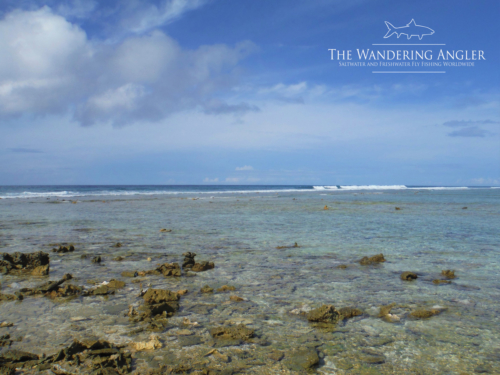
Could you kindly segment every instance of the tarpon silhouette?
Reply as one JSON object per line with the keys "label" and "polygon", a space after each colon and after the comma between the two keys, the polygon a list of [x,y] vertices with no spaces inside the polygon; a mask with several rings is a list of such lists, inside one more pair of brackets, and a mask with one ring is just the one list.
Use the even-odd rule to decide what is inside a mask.
{"label": "tarpon silhouette", "polygon": [[385,22],[389,30],[385,35],[384,38],[390,38],[395,32],[398,38],[403,34],[407,35],[408,40],[413,36],[417,36],[421,41],[424,35],[430,35],[434,34],[434,30],[430,29],[429,27],[418,25],[415,22],[413,18],[406,26],[399,27],[395,27],[390,23],[386,21]]}

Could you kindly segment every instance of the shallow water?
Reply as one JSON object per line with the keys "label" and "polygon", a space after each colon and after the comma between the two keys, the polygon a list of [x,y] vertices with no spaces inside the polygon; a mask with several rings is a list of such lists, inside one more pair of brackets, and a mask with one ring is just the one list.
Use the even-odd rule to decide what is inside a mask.
{"label": "shallow water", "polygon": [[[195,191],[182,194],[74,197],[75,204],[61,198],[0,199],[0,252],[49,251],[59,243],[73,243],[76,252],[59,255],[51,253],[50,280],[55,280],[70,272],[75,278],[72,284],[92,286],[88,281],[124,280],[128,285],[110,297],[85,297],[56,301],[43,297],[26,297],[23,302],[0,302],[0,320],[14,323],[13,327],[0,329],[0,333],[22,338],[10,347],[40,354],[51,354],[76,338],[99,337],[117,343],[147,340],[148,332],[130,333],[142,325],[129,323],[126,313],[129,305],[140,305],[140,288],[188,289],[189,293],[181,298],[179,311],[159,335],[164,344],[163,349],[135,354],[137,370],[190,361],[204,361],[213,366],[241,368],[245,373],[276,373],[287,368],[283,361],[276,361],[268,357],[269,351],[309,347],[317,349],[321,364],[313,371],[324,374],[462,374],[484,369],[500,374],[500,287],[498,283],[500,239],[500,189],[428,190],[298,190],[265,192],[264,188],[258,192],[221,192],[213,195]],[[197,261],[208,260],[215,262],[215,269],[199,273],[194,277],[166,278],[162,276],[124,278],[120,275],[123,270],[149,270],[164,262],[182,262],[182,252],[197,252]],[[212,356],[203,357],[216,343],[210,336],[209,329],[222,324],[241,323],[255,329],[259,340],[245,345],[224,347],[219,350],[233,358],[229,363],[220,363]],[[366,313],[332,327],[315,327],[291,310],[317,308],[323,304],[358,307]],[[49,279],[6,275],[1,277],[2,293],[12,293],[21,288],[34,286]],[[411,320],[407,314],[415,309],[445,307],[444,313],[425,320]],[[391,311],[402,319],[399,323],[388,323],[378,317],[379,306],[395,302],[397,306]],[[457,276],[451,284],[435,286],[432,282],[444,269],[454,269]],[[205,295],[198,292],[206,283],[215,289],[225,284],[236,286],[235,292]],[[361,266],[357,262],[361,257],[383,253],[387,261],[378,266]],[[189,329],[197,340],[185,339],[179,332],[185,317],[200,324]],[[420,277],[414,282],[401,281],[399,276],[402,271],[415,271]],[[90,262],[95,254],[104,257],[101,266]],[[374,354],[383,357],[383,363],[369,363]],[[243,297],[245,302],[229,302],[229,295]],[[277,250],[277,246],[292,246],[296,241],[300,247]],[[120,255],[126,257],[121,263],[112,259]],[[173,229],[168,233],[159,233],[160,228]],[[341,264],[348,265],[347,269],[335,268]]]}

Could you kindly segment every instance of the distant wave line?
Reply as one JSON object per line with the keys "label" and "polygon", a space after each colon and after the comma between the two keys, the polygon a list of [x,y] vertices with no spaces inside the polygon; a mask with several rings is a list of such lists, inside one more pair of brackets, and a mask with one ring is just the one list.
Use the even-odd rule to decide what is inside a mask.
{"label": "distant wave line", "polygon": [[[385,190],[465,190],[471,188],[464,186],[459,187],[431,186],[426,186],[388,185],[318,185],[316,186],[302,185],[302,188],[266,189],[264,185],[259,189],[252,189],[248,188],[240,190],[209,190],[205,191],[199,190],[177,190],[173,191],[165,190],[157,190],[143,191],[139,190],[119,191],[107,190],[85,191],[70,191],[72,190],[39,192],[33,191],[16,192],[8,193],[4,192],[0,197],[1,199],[58,198],[95,197],[100,197],[109,196],[113,197],[126,196],[143,196],[166,195],[210,195],[233,194],[258,194],[281,193],[294,193],[327,191],[332,192],[371,190],[376,190],[380,191]],[[473,187],[479,189],[497,189],[500,187]]]}

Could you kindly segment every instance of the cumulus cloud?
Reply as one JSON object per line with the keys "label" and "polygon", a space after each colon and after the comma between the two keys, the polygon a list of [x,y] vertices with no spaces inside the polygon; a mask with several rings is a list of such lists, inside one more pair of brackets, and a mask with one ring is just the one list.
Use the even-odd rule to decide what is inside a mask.
{"label": "cumulus cloud", "polygon": [[252,166],[246,165],[242,167],[236,167],[235,171],[250,171],[255,169]]}
{"label": "cumulus cloud", "polygon": [[[213,96],[230,89],[238,82],[238,63],[255,50],[255,45],[247,40],[232,47],[223,44],[202,46],[193,50],[186,50],[180,47],[177,42],[163,32],[156,30],[143,35],[131,36],[116,44],[92,42],[81,28],[55,13],[48,6],[34,11],[15,11],[6,15],[0,22],[0,48],[2,55],[0,62],[0,116],[12,116],[28,113],[39,115],[74,111],[74,118],[83,125],[87,126],[108,121],[114,125],[122,125],[141,120],[155,121],[163,118],[174,112],[195,108],[200,108],[210,114],[257,111],[256,107],[244,103],[228,104],[221,101],[214,101]],[[171,1],[164,7],[174,14],[179,14],[189,1]]]}

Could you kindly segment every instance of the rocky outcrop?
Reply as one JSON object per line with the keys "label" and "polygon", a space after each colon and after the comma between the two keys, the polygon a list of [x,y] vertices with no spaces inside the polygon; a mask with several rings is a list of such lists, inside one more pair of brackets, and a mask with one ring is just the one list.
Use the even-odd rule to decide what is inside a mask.
{"label": "rocky outcrop", "polygon": [[454,270],[442,270],[441,275],[449,279],[453,279],[456,278]]}
{"label": "rocky outcrop", "polygon": [[295,245],[289,246],[277,246],[276,249],[281,249],[279,250],[284,249],[294,248],[298,248],[300,247],[296,241],[294,244]]}
{"label": "rocky outcrop", "polygon": [[21,294],[14,295],[12,294],[6,294],[0,293],[0,302],[9,301],[23,300],[23,295]]}
{"label": "rocky outcrop", "polygon": [[254,337],[254,330],[248,328],[242,324],[230,327],[219,327],[211,329],[210,332],[211,336],[216,339],[231,340],[241,340],[245,341],[250,339]]}
{"label": "rocky outcrop", "polygon": [[139,276],[138,272],[136,271],[123,271],[121,274],[122,277],[135,277]]}
{"label": "rocky outcrop", "polygon": [[214,289],[207,285],[206,285],[200,289],[200,292],[203,293],[213,293]]}
{"label": "rocky outcrop", "polygon": [[382,253],[381,254],[375,255],[371,257],[364,257],[358,262],[362,265],[372,265],[381,263],[386,261]]}
{"label": "rocky outcrop", "polygon": [[403,272],[400,277],[401,277],[402,280],[407,281],[412,281],[418,278],[417,274],[413,272],[407,271],[405,272]]}
{"label": "rocky outcrop", "polygon": [[60,280],[56,281],[49,281],[36,287],[32,288],[24,288],[20,290],[21,293],[28,296],[33,295],[46,295],[54,297],[68,293],[78,294],[77,291],[78,289],[81,294],[82,288],[78,287],[74,288],[73,286],[69,288],[65,288],[61,287],[63,283],[73,278],[71,274],[65,274]]}
{"label": "rocky outcrop", "polygon": [[218,292],[235,291],[235,287],[234,286],[224,285],[223,286],[217,289],[217,293]]}
{"label": "rocky outcrop", "polygon": [[307,315],[307,319],[311,322],[332,323],[334,324],[338,322],[340,318],[340,315],[333,305],[324,305],[316,309],[310,311]]}
{"label": "rocky outcrop", "polygon": [[164,330],[168,322],[167,317],[173,315],[179,308],[179,304],[180,294],[166,290],[149,288],[143,297],[145,303],[136,311],[133,306],[130,305],[128,315],[131,322],[144,322],[148,323],[148,330],[158,332]]}
{"label": "rocky outcrop", "polygon": [[134,349],[138,351],[147,350],[151,350],[158,349],[163,347],[163,345],[159,340],[158,336],[153,334],[149,336],[149,341],[138,342],[134,342],[130,344]]}
{"label": "rocky outcrop", "polygon": [[181,277],[181,269],[178,263],[164,263],[155,270],[162,274],[164,277],[175,276]]}
{"label": "rocky outcrop", "polygon": [[38,252],[25,254],[25,253],[16,252],[11,254],[9,253],[3,253],[0,262],[0,274],[33,274],[39,276],[47,275],[49,272],[49,254],[40,251]]}
{"label": "rocky outcrop", "polygon": [[184,259],[182,265],[183,268],[192,268],[195,264],[196,263],[195,260],[196,253],[191,252],[187,252],[182,254],[184,257]]}
{"label": "rocky outcrop", "polygon": [[196,272],[200,272],[212,269],[214,268],[214,263],[212,262],[204,261],[200,263],[196,263],[192,266],[191,271]]}
{"label": "rocky outcrop", "polygon": [[57,253],[64,253],[73,252],[75,251],[75,247],[72,245],[66,246],[60,245],[59,248],[54,248],[53,247],[52,252]]}
{"label": "rocky outcrop", "polygon": [[363,311],[360,310],[360,309],[349,307],[339,308],[338,312],[344,320],[345,319],[349,319],[354,317],[363,315]]}
{"label": "rocky outcrop", "polygon": [[438,279],[434,279],[433,282],[433,284],[437,285],[444,284],[449,284],[452,282],[449,280],[444,280]]}
{"label": "rocky outcrop", "polygon": [[244,299],[238,296],[233,295],[231,296],[230,297],[230,301],[236,302],[240,302],[244,301]]}
{"label": "rocky outcrop", "polygon": [[397,315],[393,314],[391,314],[391,310],[397,305],[394,303],[392,303],[388,305],[384,305],[380,306],[380,310],[378,316],[387,322],[391,323],[395,323],[400,321],[400,319]]}
{"label": "rocky outcrop", "polygon": [[440,308],[433,308],[428,310],[426,309],[419,309],[414,311],[409,314],[410,317],[416,319],[427,319],[433,316],[438,315],[446,309]]}

